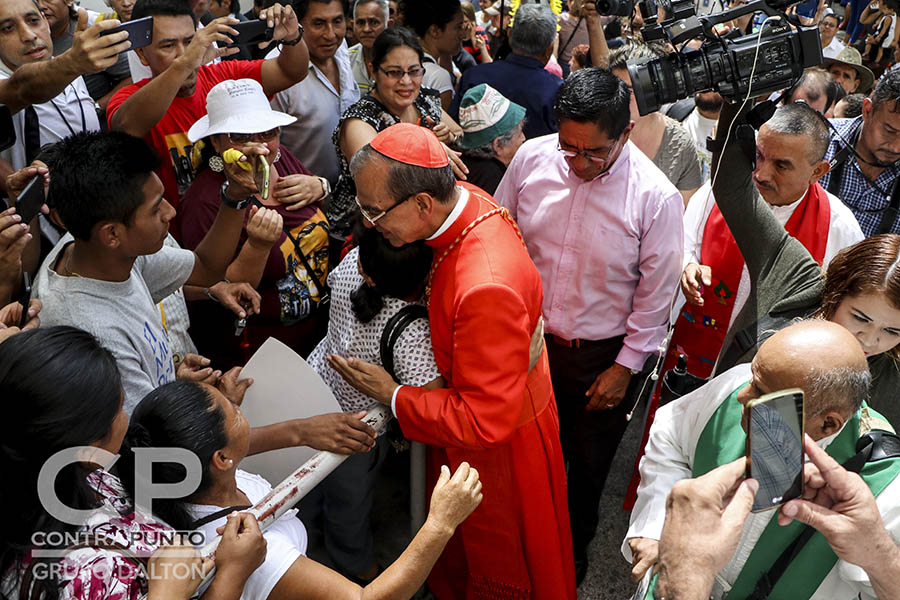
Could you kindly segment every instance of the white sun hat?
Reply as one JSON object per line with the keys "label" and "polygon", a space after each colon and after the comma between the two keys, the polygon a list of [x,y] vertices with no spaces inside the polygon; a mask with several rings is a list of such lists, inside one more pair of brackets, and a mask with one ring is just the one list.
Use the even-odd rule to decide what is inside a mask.
{"label": "white sun hat", "polygon": [[272,110],[260,83],[253,79],[225,80],[214,86],[209,92],[206,99],[207,114],[192,125],[188,132],[188,138],[192,143],[211,135],[226,133],[242,133],[247,134],[260,133],[291,124],[297,120],[295,116]]}

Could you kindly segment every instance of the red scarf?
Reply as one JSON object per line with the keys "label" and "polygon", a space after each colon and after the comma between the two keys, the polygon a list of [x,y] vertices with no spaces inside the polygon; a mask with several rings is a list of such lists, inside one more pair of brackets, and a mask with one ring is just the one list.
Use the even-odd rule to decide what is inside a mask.
{"label": "red scarf", "polygon": [[[734,308],[734,303],[744,264],[744,259],[717,205],[715,204],[705,224],[701,249],[700,263],[711,267],[712,284],[705,287],[703,293],[704,305],[700,307],[686,304],[678,318],[670,348],[675,350],[675,354],[682,352],[688,356],[688,368],[691,373],[704,377],[710,374],[721,348]],[[830,205],[826,191],[816,182],[811,186],[785,225],[786,231],[803,244],[820,266],[824,258],[830,226]]]}

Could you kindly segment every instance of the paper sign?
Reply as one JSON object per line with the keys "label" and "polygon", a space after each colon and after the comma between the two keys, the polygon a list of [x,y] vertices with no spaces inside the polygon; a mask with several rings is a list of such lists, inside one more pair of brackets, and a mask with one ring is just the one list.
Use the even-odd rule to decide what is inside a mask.
{"label": "paper sign", "polygon": [[[306,361],[287,346],[274,338],[269,338],[250,359],[242,371],[240,379],[253,378],[255,382],[247,390],[241,408],[252,428],[290,420],[343,411],[331,390]],[[270,451],[247,457],[241,462],[241,469],[261,475],[274,485],[280,482],[317,452],[311,448],[303,446]]]}

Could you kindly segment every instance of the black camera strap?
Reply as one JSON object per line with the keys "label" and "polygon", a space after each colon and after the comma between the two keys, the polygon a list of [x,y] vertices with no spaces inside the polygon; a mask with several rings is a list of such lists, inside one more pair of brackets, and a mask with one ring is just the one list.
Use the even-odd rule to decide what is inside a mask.
{"label": "black camera strap", "polygon": [[[849,143],[840,136],[838,137],[843,143],[843,147],[835,155],[831,162],[831,175],[827,188],[828,192],[840,198],[839,194],[844,174],[844,170],[851,156],[862,159],[854,149],[858,141],[862,126],[862,121],[854,128]],[[900,213],[900,177],[896,177],[892,185],[890,193],[875,186],[874,181],[869,184],[877,191],[890,199],[888,206],[875,212],[882,212],[878,227],[875,232],[876,235],[890,232]],[[829,126],[834,127],[829,122]]]}
{"label": "black camera strap", "polygon": [[[893,433],[879,430],[874,430],[859,438],[857,442],[857,454],[845,461],[841,467],[851,472],[859,473],[867,462],[874,462],[879,460],[900,457],[900,437]],[[813,527],[806,525],[798,536],[781,554],[766,573],[759,578],[748,600],[761,600],[769,597],[776,584],[784,573],[806,544],[817,531]]]}

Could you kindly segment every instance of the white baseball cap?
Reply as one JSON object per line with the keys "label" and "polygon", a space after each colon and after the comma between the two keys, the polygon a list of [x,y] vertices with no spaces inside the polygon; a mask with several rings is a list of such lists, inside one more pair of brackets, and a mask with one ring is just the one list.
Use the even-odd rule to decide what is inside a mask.
{"label": "white baseball cap", "polygon": [[188,132],[188,138],[192,143],[211,135],[225,133],[260,133],[293,123],[297,120],[295,116],[272,110],[260,83],[253,79],[225,80],[214,86],[209,92],[206,99],[207,114],[192,125]]}

